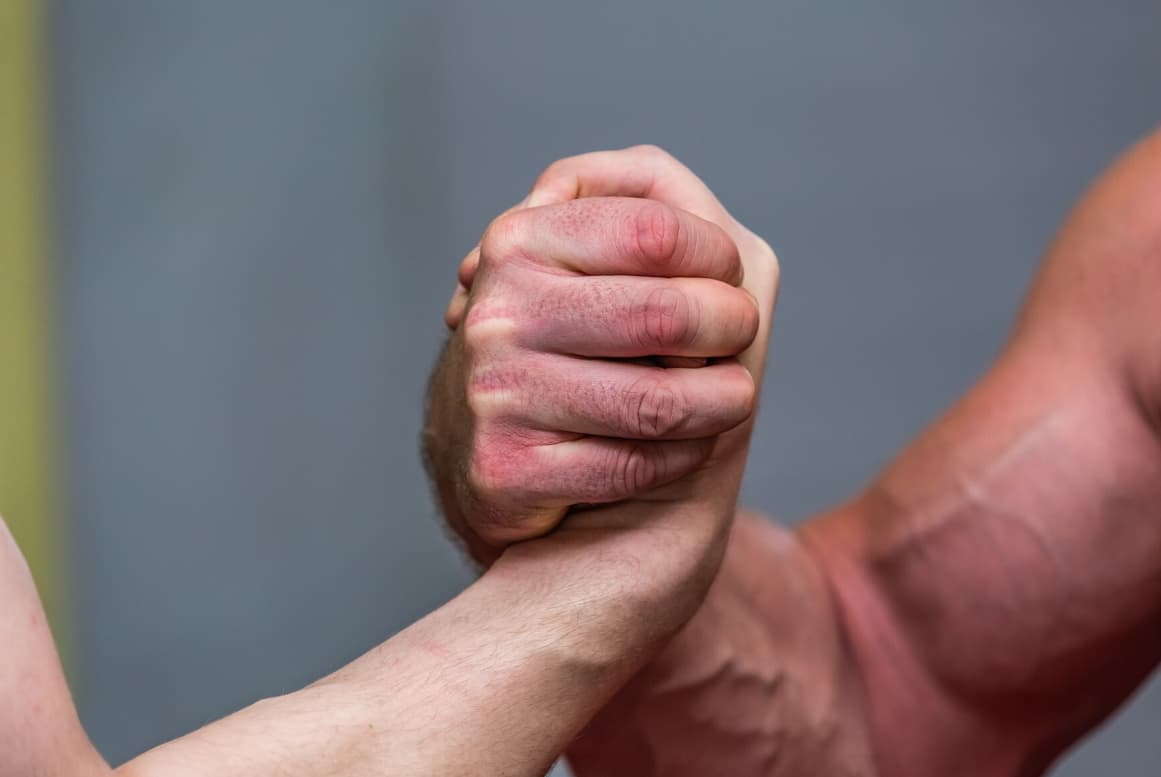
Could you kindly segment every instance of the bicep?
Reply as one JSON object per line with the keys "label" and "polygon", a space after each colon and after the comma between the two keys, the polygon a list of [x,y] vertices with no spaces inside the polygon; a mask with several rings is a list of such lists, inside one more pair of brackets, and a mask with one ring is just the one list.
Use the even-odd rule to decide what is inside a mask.
{"label": "bicep", "polygon": [[[1001,698],[1012,689],[1052,700],[1084,685],[1092,666],[1107,660],[1137,678],[1161,655],[1155,625],[1161,612],[1161,440],[1156,423],[1161,401],[1161,196],[1161,137],[1159,133],[1129,152],[1084,197],[1048,253],[1011,342],[999,362],[965,398],[905,452],[873,486],[866,501],[874,517],[869,547],[875,576],[890,596],[898,615],[915,630],[954,686]],[[1113,685],[1107,672],[1096,681]]]}
{"label": "bicep", "polygon": [[107,774],[109,770],[88,740],[81,726],[66,683],[48,625],[27,565],[2,520],[0,520],[0,645],[2,649],[0,664],[0,775],[86,776]]}
{"label": "bicep", "polygon": [[[903,765],[924,764],[950,753],[984,773],[1044,763],[1110,713],[1144,679],[1161,654],[1161,446],[1111,372],[1074,363],[1061,354],[1017,344],[959,404],[911,445],[859,499],[810,525],[805,532],[824,560],[868,691],[868,706],[879,744]],[[908,711],[927,709],[920,721]]]}
{"label": "bicep", "polygon": [[1085,198],[1050,251],[1013,338],[996,366],[950,411],[916,440],[856,502],[819,521],[810,533],[829,556],[855,640],[862,640],[868,682],[899,687],[924,683],[959,709],[1011,718],[1009,734],[1024,726],[1025,740],[1049,752],[1064,746],[1113,710],[1161,658],[1161,446],[1155,417],[1161,400],[1161,254],[1161,137],[1133,151]]}

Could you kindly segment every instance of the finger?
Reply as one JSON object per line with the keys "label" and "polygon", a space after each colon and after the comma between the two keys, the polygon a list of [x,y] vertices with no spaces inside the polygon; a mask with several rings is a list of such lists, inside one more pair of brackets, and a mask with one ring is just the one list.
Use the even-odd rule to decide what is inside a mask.
{"label": "finger", "polygon": [[595,437],[587,437],[576,440],[533,449],[539,461],[540,474],[531,488],[530,498],[546,506],[607,503],[639,496],[691,473],[705,462],[712,450],[713,439],[662,441],[632,441]]}
{"label": "finger", "polygon": [[[458,280],[466,289],[470,289],[478,266],[480,253],[480,247],[478,243],[461,263],[458,269]],[[523,199],[500,214],[501,217],[515,211],[521,210],[528,207],[528,196]]]}
{"label": "finger", "polygon": [[480,252],[480,246],[476,245],[462,261],[457,270],[457,279],[459,283],[467,289],[471,288],[479,264]]}
{"label": "finger", "polygon": [[734,220],[709,189],[690,170],[664,151],[654,146],[638,146],[621,150],[593,152],[564,159],[550,165],[535,182],[525,203],[531,208],[583,197],[616,196],[652,198],[720,224],[739,245],[742,254],[747,287],[759,302],[763,318],[762,333],[742,360],[756,376],[762,375],[770,318],[778,285],[779,267],[777,258],[767,243]]}
{"label": "finger", "polygon": [[714,280],[695,278],[656,279],[621,276],[607,277],[562,278],[540,287],[538,296],[525,300],[526,312],[515,335],[518,343],[533,350],[602,358],[630,358],[654,356],[678,356],[700,358],[736,356],[751,344],[759,328],[759,311],[748,292]]}
{"label": "finger", "polygon": [[448,329],[453,331],[458,328],[465,312],[468,300],[468,293],[466,288],[461,284],[457,284],[457,287],[446,311],[444,319]]}
{"label": "finger", "polygon": [[618,196],[654,199],[714,221],[732,219],[711,191],[694,173],[668,153],[655,146],[634,146],[626,149],[594,152],[562,159],[549,166],[536,181],[526,201],[529,208],[587,197]]}
{"label": "finger", "polygon": [[712,452],[713,440],[629,441],[591,437],[523,449],[518,462],[509,461],[492,473],[474,471],[473,491],[487,504],[514,506],[490,517],[488,525],[476,528],[490,542],[513,541],[538,536],[550,530],[572,505],[614,502],[636,496],[675,481],[699,468]]}
{"label": "finger", "polygon": [[[549,356],[542,362],[543,370],[516,383],[520,397],[500,395],[517,421],[539,429],[601,437],[643,440],[684,440],[711,437],[731,430],[752,416],[755,400],[754,384],[749,372],[736,361],[725,361],[701,368],[668,369],[615,362]],[[482,398],[475,395],[477,409]]]}
{"label": "finger", "polygon": [[639,275],[669,277],[706,277],[737,285],[743,280],[742,264],[737,245],[722,228],[691,213],[655,201],[616,197],[604,197],[567,202],[549,207],[512,211],[494,222],[482,240],[482,261],[491,263],[522,259],[531,259],[584,275]]}

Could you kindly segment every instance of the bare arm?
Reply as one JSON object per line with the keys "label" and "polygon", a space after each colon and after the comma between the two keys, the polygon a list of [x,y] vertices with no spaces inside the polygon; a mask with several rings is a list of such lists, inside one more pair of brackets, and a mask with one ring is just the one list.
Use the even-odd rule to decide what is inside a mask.
{"label": "bare arm", "polygon": [[[1161,257],[1161,135],[1130,152],[1086,197],[1051,250],[1011,343],[993,370],[858,498],[791,534],[753,521],[750,537],[735,542],[703,608],[671,648],[606,708],[570,753],[581,777],[705,774],[707,763],[727,764],[734,775],[875,774],[884,777],[1040,774],[1063,750],[1120,704],[1161,658]],[[869,736],[875,763],[864,755]]]}
{"label": "bare arm", "polygon": [[687,537],[669,521],[710,523],[704,514],[660,509],[650,518],[634,511],[632,527],[618,514],[594,515],[586,527],[507,550],[484,577],[451,602],[336,673],[297,692],[262,701],[198,731],[158,747],[114,771],[105,764],[85,736],[68,693],[36,593],[19,552],[0,523],[0,633],[5,661],[0,662],[0,777],[113,777],[223,777],[262,774],[313,777],[372,774],[441,777],[495,775],[540,777],[604,702],[645,662],[689,615],[690,591],[705,585],[704,532]]}
{"label": "bare arm", "polygon": [[[693,614],[715,574],[731,527],[748,439],[755,387],[761,372],[776,280],[774,256],[756,237],[743,256],[723,228],[686,210],[608,196],[579,205],[543,209],[545,231],[509,220],[495,232],[474,279],[475,303],[454,342],[471,366],[467,403],[489,421],[488,457],[468,460],[472,497],[493,500],[479,536],[494,563],[479,581],[447,605],[328,678],[295,693],[264,701],[143,755],[116,771],[128,777],[187,777],[271,774],[304,777],[357,774],[539,777],[590,718]],[[616,272],[626,261],[644,263],[643,272],[607,281],[593,293],[646,302],[636,329],[615,318],[576,317],[550,341],[576,350],[614,341],[623,360],[601,365],[606,389],[636,392],[647,398],[628,415],[582,411],[577,418],[591,427],[625,423],[670,437],[652,447],[579,433],[553,435],[551,424],[540,445],[501,445],[512,430],[504,423],[529,374],[546,378],[537,391],[562,388],[551,381],[555,358],[588,361],[527,347],[524,339],[554,334],[512,311],[527,302],[585,314],[575,303],[594,290],[572,263],[605,262]],[[45,743],[69,741],[80,751],[75,757],[35,740],[23,751],[32,774],[71,775],[90,762],[95,775],[108,772],[81,733],[46,637],[17,664],[15,678],[30,670],[58,676],[52,702],[70,714],[36,726]],[[671,373],[627,361],[651,353],[724,358],[721,364]],[[549,535],[512,545],[560,522],[568,508],[560,493],[575,489],[591,503],[639,497],[575,514]],[[709,410],[669,417],[671,394]],[[460,429],[449,415],[431,441],[451,445]],[[445,359],[449,385],[463,386],[463,362]],[[594,232],[611,240],[588,241],[591,232],[575,228],[587,219],[613,226]],[[27,586],[9,597],[0,592],[0,605],[23,604],[35,593]],[[525,252],[528,240],[544,240],[548,264]],[[564,405],[582,406],[585,397],[556,394]],[[696,277],[670,283],[665,279],[684,271]],[[746,261],[747,291],[737,288]],[[453,396],[445,410],[463,410]],[[717,201],[693,199],[708,210]],[[700,279],[706,295],[692,294]]]}
{"label": "bare arm", "polygon": [[584,724],[640,664],[636,656],[647,654],[670,627],[662,612],[665,584],[637,587],[614,560],[618,536],[577,544],[531,543],[501,558],[484,577],[451,602],[331,676],[287,696],[265,700],[201,730],[149,752],[118,770],[128,777],[216,777],[278,774],[311,777],[371,774],[444,777],[542,776]]}
{"label": "bare arm", "polygon": [[75,711],[42,607],[27,566],[4,522],[0,519],[0,649],[3,655],[0,661],[0,777],[24,777],[28,775],[98,777],[106,775],[107,767],[89,743]]}
{"label": "bare arm", "polygon": [[[1000,774],[1038,774],[1067,746],[1105,717],[1132,691],[1161,657],[1161,452],[1156,422],[1161,392],[1161,137],[1156,135],[1120,161],[1081,203],[1051,251],[1012,341],[994,369],[945,418],[914,443],[860,500],[809,529],[831,572],[863,669],[886,774],[919,774],[954,763],[994,767]],[[929,741],[909,737],[888,721],[924,687],[943,712],[928,716]],[[912,666],[913,683],[900,682],[898,666]]]}

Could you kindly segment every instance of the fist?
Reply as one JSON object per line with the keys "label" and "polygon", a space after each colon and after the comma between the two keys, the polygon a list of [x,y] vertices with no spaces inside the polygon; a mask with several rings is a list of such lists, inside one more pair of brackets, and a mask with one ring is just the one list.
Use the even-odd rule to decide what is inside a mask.
{"label": "fist", "polygon": [[768,320],[777,268],[769,247],[731,219],[699,180],[664,152],[648,147],[580,156],[554,164],[542,175],[525,202],[494,220],[460,269],[460,284],[445,317],[454,334],[433,383],[426,449],[446,514],[479,560],[488,561],[507,544],[549,533],[572,508],[644,497],[705,467],[722,435],[748,422],[755,410],[759,365],[741,360]]}

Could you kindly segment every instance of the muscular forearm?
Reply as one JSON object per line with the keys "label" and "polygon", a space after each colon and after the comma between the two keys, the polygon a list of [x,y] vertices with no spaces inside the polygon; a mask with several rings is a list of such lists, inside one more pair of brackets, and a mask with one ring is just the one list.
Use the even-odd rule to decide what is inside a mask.
{"label": "muscular forearm", "polygon": [[774,777],[804,774],[869,775],[872,771],[861,719],[860,692],[825,581],[812,556],[795,535],[753,514],[738,517],[723,567],[700,611],[661,655],[602,711],[569,751],[569,761],[578,777],[701,777],[708,774],[728,774],[737,777]]}
{"label": "muscular forearm", "polygon": [[[1161,656],[1161,442],[1161,134],[1132,151],[1085,199],[1051,251],[1014,338],[996,368],[855,501],[809,523],[800,531],[838,603],[837,639],[851,647],[851,670],[866,690],[865,711],[880,775],[1035,774],[1125,698]],[[759,643],[743,637],[745,627],[717,628],[715,619],[737,605],[726,583],[755,569],[788,592],[819,571],[794,570],[786,579],[771,571],[787,561],[767,547],[749,564],[732,547],[717,587],[681,640],[605,712],[574,751],[584,777],[621,774],[600,759],[601,744],[611,742],[646,775],[667,757],[690,750],[742,758],[772,748],[781,724],[793,729],[793,715],[767,733],[719,728],[692,738],[673,727],[674,721],[715,721],[729,713],[733,689],[745,689],[746,698],[765,698],[770,712],[795,675],[773,687],[754,680],[790,666],[795,651],[747,655],[746,646],[773,644],[800,629],[804,614],[792,605],[731,614],[732,624],[756,618],[766,626]],[[717,659],[704,684],[676,683],[684,693],[662,694],[670,678],[703,671],[698,656]],[[733,774],[768,774],[770,770],[739,762]],[[834,688],[834,681],[815,677],[815,688]]]}

